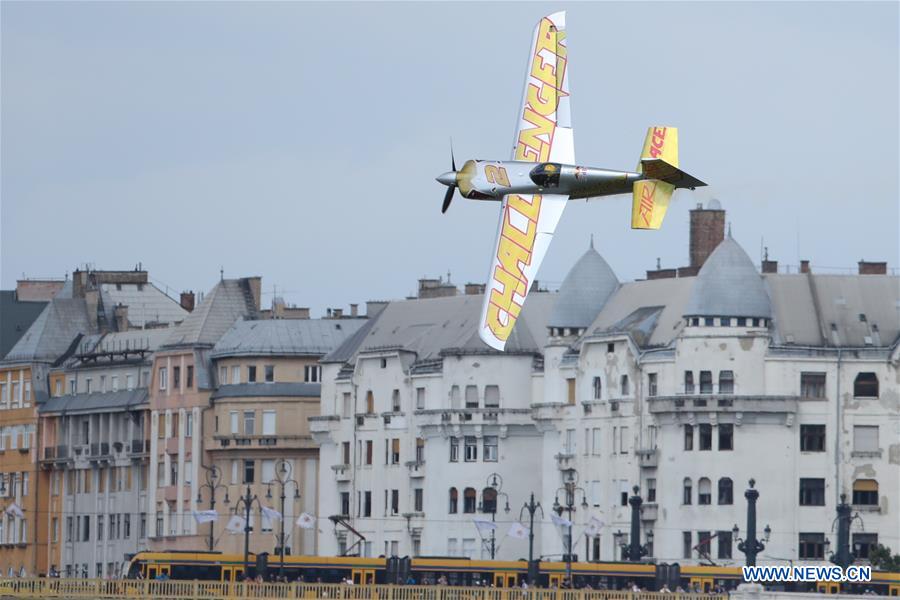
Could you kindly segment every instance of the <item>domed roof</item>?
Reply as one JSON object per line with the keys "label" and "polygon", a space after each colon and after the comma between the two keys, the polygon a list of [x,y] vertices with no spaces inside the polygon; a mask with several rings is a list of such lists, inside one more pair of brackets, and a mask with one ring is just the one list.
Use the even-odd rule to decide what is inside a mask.
{"label": "domed roof", "polygon": [[749,257],[743,249],[729,234],[717,247],[702,266],[694,283],[690,298],[685,309],[684,316],[726,316],[771,318],[772,312],[770,299],[764,287],[762,278]]}
{"label": "domed roof", "polygon": [[592,239],[590,247],[568,272],[560,288],[547,326],[562,328],[587,328],[594,320],[610,296],[619,287],[619,282],[615,274],[607,263],[594,248]]}

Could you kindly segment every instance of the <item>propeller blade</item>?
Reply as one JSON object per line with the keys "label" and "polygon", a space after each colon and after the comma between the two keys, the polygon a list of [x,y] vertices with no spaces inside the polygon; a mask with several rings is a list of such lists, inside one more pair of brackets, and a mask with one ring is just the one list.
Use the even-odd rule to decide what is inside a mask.
{"label": "propeller blade", "polygon": [[453,150],[452,137],[450,141],[451,149],[451,159],[452,171],[456,172],[455,159]]}
{"label": "propeller blade", "polygon": [[452,200],[454,192],[455,192],[456,186],[453,186],[448,186],[447,192],[445,194],[441,211],[443,215],[448,209]]}

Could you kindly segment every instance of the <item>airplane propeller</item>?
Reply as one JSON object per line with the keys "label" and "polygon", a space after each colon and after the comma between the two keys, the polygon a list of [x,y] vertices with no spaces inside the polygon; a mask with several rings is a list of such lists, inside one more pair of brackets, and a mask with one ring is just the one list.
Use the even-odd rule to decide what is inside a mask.
{"label": "airplane propeller", "polygon": [[437,181],[447,186],[448,188],[445,194],[441,211],[443,215],[449,208],[453,195],[457,187],[457,173],[452,145],[451,142],[451,164],[452,170],[443,174],[436,178]]}

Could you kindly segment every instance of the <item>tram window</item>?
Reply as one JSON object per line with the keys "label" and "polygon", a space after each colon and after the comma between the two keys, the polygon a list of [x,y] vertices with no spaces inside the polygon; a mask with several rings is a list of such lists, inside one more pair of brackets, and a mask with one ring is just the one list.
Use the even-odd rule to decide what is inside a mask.
{"label": "tram window", "polygon": [[531,180],[537,185],[543,188],[554,188],[559,186],[560,176],[560,165],[557,163],[542,163],[535,167],[530,173]]}

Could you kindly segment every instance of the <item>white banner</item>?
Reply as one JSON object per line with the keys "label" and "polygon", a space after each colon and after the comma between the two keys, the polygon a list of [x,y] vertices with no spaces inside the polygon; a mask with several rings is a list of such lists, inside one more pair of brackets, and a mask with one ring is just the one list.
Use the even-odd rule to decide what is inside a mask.
{"label": "white banner", "polygon": [[480,533],[488,533],[496,529],[497,525],[493,522],[482,520],[475,519],[473,522],[475,526]]}
{"label": "white banner", "polygon": [[198,511],[194,510],[196,511],[192,511],[193,516],[198,524],[202,524],[210,522],[215,522],[218,518],[218,513],[214,510],[208,510]]}
{"label": "white banner", "polygon": [[8,506],[5,510],[6,513],[20,518],[24,518],[24,513],[20,507],[14,502]]}
{"label": "white banner", "polygon": [[281,521],[283,517],[281,513],[275,509],[263,506],[261,510],[264,517],[271,521]]}
{"label": "white banner", "polygon": [[233,515],[230,519],[226,525],[226,530],[231,533],[236,534],[244,532],[245,524],[245,520],[243,516]]}
{"label": "white banner", "polygon": [[595,517],[592,517],[585,529],[585,534],[589,536],[594,536],[598,535],[603,524],[600,520]]}
{"label": "white banner", "polygon": [[561,527],[571,527],[572,523],[571,521],[555,514],[551,514],[551,520],[554,525]]}
{"label": "white banner", "polygon": [[305,512],[300,515],[296,521],[296,525],[304,529],[312,529],[315,524],[315,517]]}
{"label": "white banner", "polygon": [[516,523],[511,524],[508,534],[511,537],[519,539],[526,539],[529,534],[529,528],[518,522],[514,522]]}

